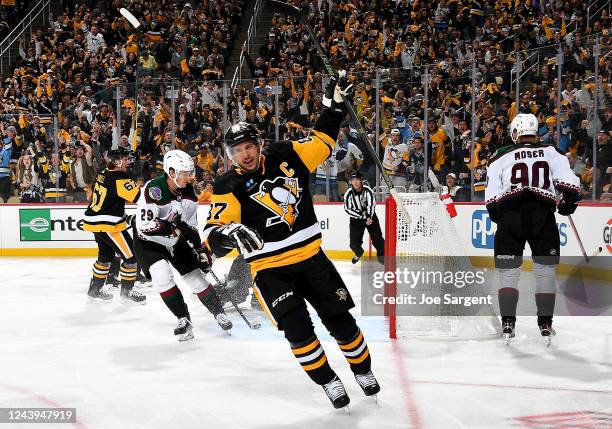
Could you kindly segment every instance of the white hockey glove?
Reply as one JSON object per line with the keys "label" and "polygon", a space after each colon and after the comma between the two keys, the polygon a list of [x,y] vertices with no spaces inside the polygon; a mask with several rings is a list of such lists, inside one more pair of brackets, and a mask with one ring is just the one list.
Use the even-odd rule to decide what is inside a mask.
{"label": "white hockey glove", "polygon": [[323,97],[322,104],[327,107],[342,108],[344,107],[344,97],[348,96],[352,91],[353,86],[346,77],[346,70],[340,70],[338,74],[338,78],[332,77],[326,87]]}
{"label": "white hockey glove", "polygon": [[236,223],[232,223],[222,228],[219,232],[232,247],[239,249],[242,254],[262,249],[264,244],[262,237],[260,236],[258,232],[242,224]]}

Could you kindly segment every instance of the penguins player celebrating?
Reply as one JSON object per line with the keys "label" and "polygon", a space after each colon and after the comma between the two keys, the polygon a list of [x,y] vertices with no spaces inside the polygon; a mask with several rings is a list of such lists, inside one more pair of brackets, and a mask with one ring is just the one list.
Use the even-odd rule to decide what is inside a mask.
{"label": "penguins player celebrating", "polygon": [[554,146],[541,145],[538,141],[538,119],[532,114],[518,114],[512,121],[509,127],[510,135],[515,144],[499,149],[490,159],[488,167],[488,182],[485,192],[487,208],[491,218],[497,225],[494,241],[495,266],[500,271],[500,285],[498,296],[502,321],[502,335],[507,344],[515,335],[516,309],[519,296],[518,285],[525,242],[529,243],[532,252],[536,289],[535,298],[540,332],[549,344],[554,332],[552,325],[556,289],[555,282],[555,267],[559,262],[560,244],[559,233],[555,218],[556,190],[563,196],[557,207],[559,214],[567,216],[573,213],[582,197],[579,186],[579,180],[570,167],[567,157]]}
{"label": "penguins player celebrating", "polygon": [[324,100],[327,107],[321,113],[309,137],[301,141],[276,141],[263,150],[257,128],[243,122],[231,126],[226,133],[225,148],[235,168],[217,179],[214,185],[210,211],[203,234],[208,246],[218,258],[236,247],[244,255],[254,276],[254,292],[272,323],[283,332],[295,357],[312,380],[322,386],[335,408],[342,408],[350,402],[343,384],[331,367],[322,346],[317,337],[305,301],[312,305],[346,357],[358,383],[366,395],[375,395],[381,389],[371,370],[370,353],[362,333],[349,311],[355,305],[340,275],[321,249],[321,233],[308,186],[309,175],[331,155],[344,113],[343,97],[352,86],[343,74],[339,80],[332,79],[326,89]]}
{"label": "penguins player celebrating", "polygon": [[146,183],[139,200],[136,215],[135,251],[139,263],[145,272],[150,273],[153,284],[157,287],[165,304],[179,320],[178,325],[174,332],[181,342],[193,338],[190,315],[182,294],[174,281],[171,266],[175,268],[182,277],[183,281],[191,287],[202,303],[213,315],[223,330],[231,330],[232,324],[223,311],[222,305],[214,289],[205,279],[205,275],[199,267],[212,264],[211,257],[203,246],[197,228],[197,213],[198,201],[192,185],[195,175],[195,168],[192,158],[185,152],[178,150],[171,150],[164,155],[163,164],[164,174]]}

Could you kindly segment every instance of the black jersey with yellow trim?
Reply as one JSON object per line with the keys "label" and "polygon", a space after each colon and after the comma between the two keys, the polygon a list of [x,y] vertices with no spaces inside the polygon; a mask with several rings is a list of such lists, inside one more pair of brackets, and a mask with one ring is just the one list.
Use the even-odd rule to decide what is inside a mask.
{"label": "black jersey with yellow trim", "polygon": [[125,205],[126,201],[132,203],[136,201],[140,194],[140,190],[128,173],[118,170],[111,170],[105,169],[97,175],[92,194],[92,200],[85,212],[83,228],[85,230],[95,232],[115,232],[124,230],[128,228],[125,218]]}
{"label": "black jersey with yellow trim", "polygon": [[204,237],[209,247],[218,257],[227,254],[228,250],[221,245],[220,227],[234,222],[243,224],[259,232],[265,242],[262,249],[244,255],[254,273],[264,269],[288,265],[302,261],[316,254],[320,249],[322,237],[309,189],[310,174],[332,154],[336,139],[329,136],[337,136],[342,115],[327,109],[321,115],[309,137],[299,141],[281,141],[270,144],[263,152],[260,167],[255,172],[245,172],[239,169],[228,172],[215,181],[209,214],[204,232]]}

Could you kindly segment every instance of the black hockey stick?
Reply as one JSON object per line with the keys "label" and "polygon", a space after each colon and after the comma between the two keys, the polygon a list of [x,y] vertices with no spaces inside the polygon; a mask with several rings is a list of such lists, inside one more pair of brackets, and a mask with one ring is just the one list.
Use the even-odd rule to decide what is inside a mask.
{"label": "black hockey stick", "polygon": [[569,222],[572,229],[577,240],[582,253],[586,263],[590,263],[590,258],[596,256],[603,250],[602,247],[597,247],[593,254],[589,257],[587,254],[582,241],[571,215],[568,215]]}
{"label": "black hockey stick", "polygon": [[[328,74],[337,78],[339,76],[331,64],[326,54],[318,42],[313,28],[304,12],[299,8],[287,3],[276,0],[268,0],[267,3],[275,12],[279,12],[294,17],[299,23],[305,27]],[[404,217],[406,223],[411,223],[411,219],[398,193],[385,170],[374,148],[368,139],[365,131],[359,120],[352,104],[346,97],[343,97],[345,105],[353,123],[364,142],[367,149],[379,168],[384,181],[388,187],[390,193]]]}
{"label": "black hockey stick", "polygon": [[213,272],[211,268],[202,271],[206,274],[210,273],[213,278],[217,284],[217,288],[214,289],[218,291],[221,290],[226,299],[228,299],[238,313],[245,322],[250,329],[261,329],[261,323],[259,320],[255,320],[251,321],[246,317],[244,313],[238,306],[231,295],[231,293],[225,289],[224,284],[219,279],[215,273]]}

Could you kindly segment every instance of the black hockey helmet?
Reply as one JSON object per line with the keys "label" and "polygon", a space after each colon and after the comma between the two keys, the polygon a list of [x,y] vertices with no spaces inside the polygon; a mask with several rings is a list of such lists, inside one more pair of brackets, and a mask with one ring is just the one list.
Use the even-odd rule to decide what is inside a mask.
{"label": "black hockey helmet", "polygon": [[252,124],[245,122],[240,122],[236,124],[229,127],[225,134],[225,144],[227,149],[228,149],[248,140],[254,140],[259,143],[260,134],[256,126]]}
{"label": "black hockey helmet", "polygon": [[121,167],[123,158],[128,157],[128,168],[131,163],[130,161],[131,155],[131,151],[125,147],[119,146],[119,147],[112,149],[108,152],[108,156],[110,163],[111,163],[118,167]]}
{"label": "black hockey helmet", "polygon": [[254,141],[259,147],[259,160],[255,169],[258,169],[260,164],[262,148],[263,146],[261,141],[260,134],[256,126],[245,122],[240,122],[229,127],[225,134],[225,140],[224,145],[227,155],[235,166],[241,168],[246,169],[246,167],[239,165],[236,159],[235,161],[233,148],[241,143],[249,141]]}

